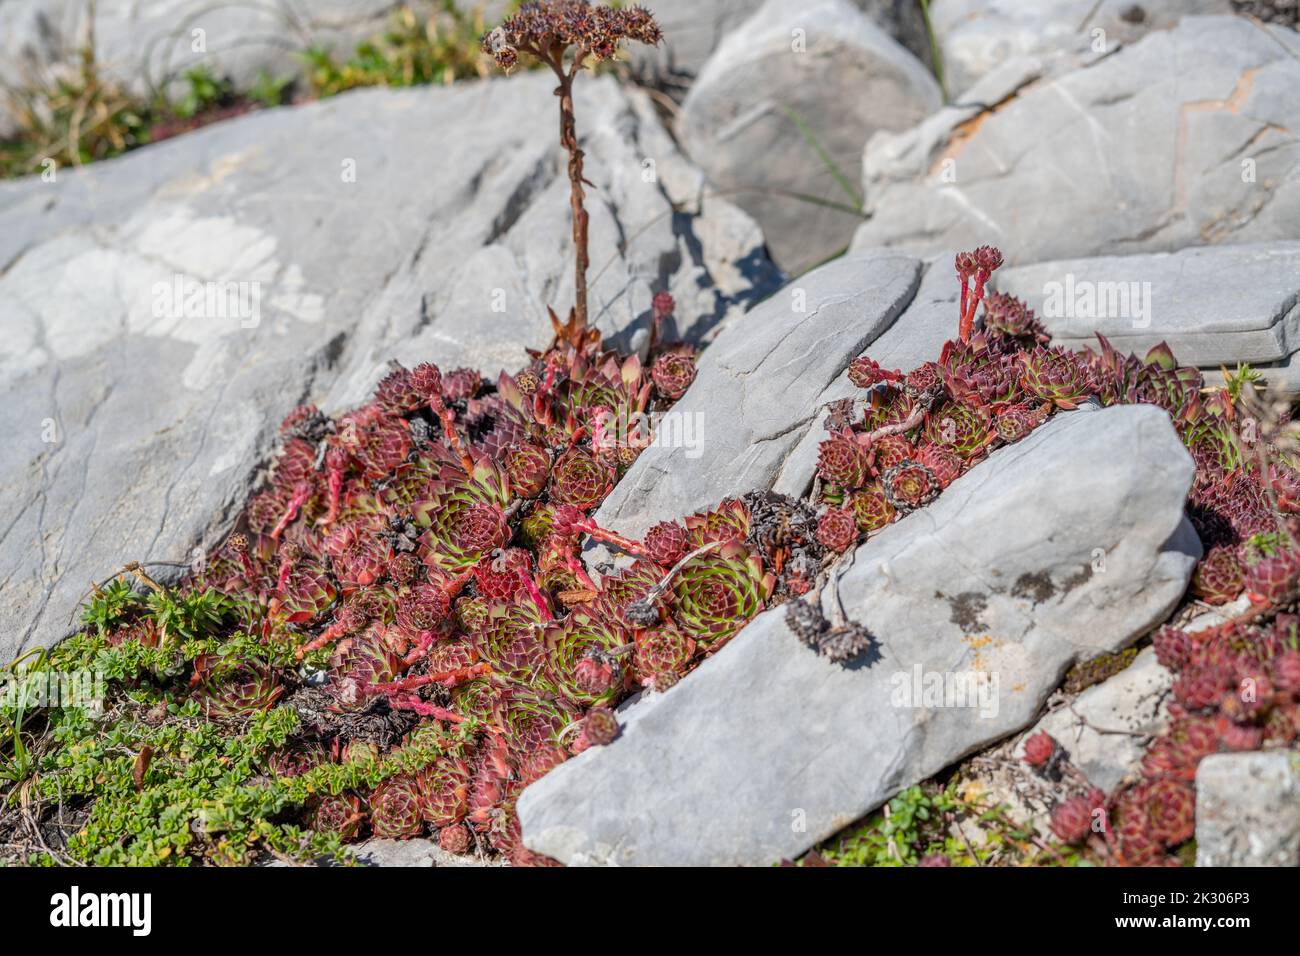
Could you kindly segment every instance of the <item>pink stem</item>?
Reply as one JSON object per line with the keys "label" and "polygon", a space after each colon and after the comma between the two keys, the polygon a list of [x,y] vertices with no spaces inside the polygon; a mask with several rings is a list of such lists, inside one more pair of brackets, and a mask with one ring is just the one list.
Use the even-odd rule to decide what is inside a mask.
{"label": "pink stem", "polygon": [[408,677],[401,680],[383,684],[366,685],[362,690],[367,696],[399,694],[433,683],[441,683],[449,687],[468,680],[491,673],[491,667],[485,662],[468,667],[444,672]]}
{"label": "pink stem", "polygon": [[395,709],[410,710],[422,716],[448,721],[454,723],[460,723],[464,721],[465,717],[445,708],[425,702],[413,694],[406,695],[394,695],[389,698],[390,703]]}
{"label": "pink stem", "polygon": [[325,526],[333,525],[337,518],[343,481],[343,470],[331,468],[328,472],[328,493],[329,497],[327,515],[319,522]]}
{"label": "pink stem", "polygon": [[285,512],[270,534],[271,539],[278,541],[280,537],[297,515],[300,509],[310,495],[311,487],[304,482],[296,486]]}
{"label": "pink stem", "polygon": [[518,573],[530,598],[537,607],[543,620],[548,623],[552,622],[554,618],[547,601],[526,568],[521,568]]}

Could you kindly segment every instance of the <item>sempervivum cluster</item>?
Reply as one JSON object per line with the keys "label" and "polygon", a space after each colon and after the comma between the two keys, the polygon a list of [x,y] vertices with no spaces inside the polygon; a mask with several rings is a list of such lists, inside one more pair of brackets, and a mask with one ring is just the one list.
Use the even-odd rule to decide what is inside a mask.
{"label": "sempervivum cluster", "polygon": [[[819,447],[820,502],[826,505],[822,543],[829,547],[852,544],[840,511],[849,510],[859,532],[874,533],[905,513],[924,507],[991,450],[1020,440],[1045,422],[1057,408],[1072,408],[1094,390],[1093,354],[1046,348],[1047,334],[1022,302],[1001,293],[982,298],[984,283],[1002,261],[997,249],[985,247],[958,257],[957,268],[962,287],[961,335],[943,346],[937,361],[924,363],[907,372],[889,369],[867,355],[854,359],[847,372],[852,383],[866,392],[857,402],[837,402],[827,419],[829,434]],[[982,301],[986,312],[982,330],[972,328],[975,307]]]}
{"label": "sempervivum cluster", "polygon": [[[1187,512],[1207,545],[1192,590],[1204,602],[1225,602],[1247,591],[1253,602],[1249,617],[1200,634],[1164,627],[1153,637],[1158,659],[1176,672],[1168,731],[1155,740],[1143,761],[1142,782],[1108,804],[1119,859],[1161,862],[1187,831],[1188,787],[1200,759],[1213,751],[1294,744],[1300,732],[1300,648],[1294,611],[1300,592],[1300,559],[1289,549],[1287,517],[1300,508],[1300,480],[1288,462],[1261,467],[1238,431],[1248,413],[1223,391],[1206,396],[1196,371],[1178,368],[1166,346],[1137,359],[1100,342],[1100,353],[1053,348],[1023,303],[982,292],[1001,256],[986,247],[959,258],[963,300],[958,335],[935,359],[905,373],[863,356],[853,361],[847,376],[862,392],[830,408],[812,498],[797,501],[763,491],[725,500],[714,509],[657,524],[638,542],[597,523],[598,508],[646,443],[608,429],[666,408],[695,374],[692,352],[650,344],[646,358],[602,350],[597,333],[556,322],[556,339],[513,375],[392,366],[364,405],[332,420],[306,405],[285,419],[281,451],[228,542],[210,556],[188,586],[220,590],[252,609],[239,624],[261,632],[269,662],[196,661],[189,685],[209,715],[233,720],[288,701],[310,716],[300,746],[384,761],[405,754],[406,764],[377,787],[323,797],[304,809],[304,821],[343,836],[436,834],[451,848],[485,847],[522,862],[541,862],[522,846],[515,802],[522,788],[583,747],[604,745],[618,732],[611,708],[642,687],[662,694],[772,603],[815,592],[836,556],[936,497],[994,450],[1023,438],[1082,401],[1154,403],[1167,410],[1198,468]],[[584,3],[549,3],[523,13],[493,44],[499,59],[541,42],[577,42],[596,58],[617,33],[633,36],[642,15],[597,13]],[[817,651],[832,662],[865,659],[872,636],[848,624],[816,628]],[[1052,822],[1061,839],[1078,839],[1099,801],[1091,794],[1060,806]],[[1066,755],[1049,737],[1026,741],[1025,759],[1056,780]],[[594,575],[582,553],[591,541],[630,556],[622,570]],[[125,624],[110,639],[158,643],[157,634]],[[294,666],[268,664],[287,645]],[[672,304],[657,297],[655,330]],[[984,301],[984,327],[973,329],[974,310]],[[431,749],[409,741],[438,736]]]}

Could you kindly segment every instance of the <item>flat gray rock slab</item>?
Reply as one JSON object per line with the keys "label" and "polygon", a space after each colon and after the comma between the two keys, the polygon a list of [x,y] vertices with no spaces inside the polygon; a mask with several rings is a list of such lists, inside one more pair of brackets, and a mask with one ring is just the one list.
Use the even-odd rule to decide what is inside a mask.
{"label": "flat gray rock slab", "polygon": [[1051,54],[1063,50],[1089,50],[1097,43],[1109,50],[1135,41],[1152,30],[1168,29],[1187,15],[1232,13],[1230,0],[1107,0],[977,0],[930,0],[931,19],[939,42],[950,93],[957,97],[978,80],[1015,56]]}
{"label": "flat gray rock slab", "polygon": [[728,34],[701,70],[683,103],[676,127],[685,150],[707,173],[716,186],[754,216],[766,234],[775,260],[792,275],[803,272],[845,249],[861,219],[853,179],[864,142],[877,130],[906,130],[942,103],[938,84],[922,63],[849,0],[767,0],[751,17]]}
{"label": "flat gray rock slab", "polygon": [[1000,270],[993,276],[996,287],[1024,299],[1036,311],[1057,344],[1097,348],[1096,331],[1103,334],[1121,351],[1141,355],[1162,341],[1168,342],[1181,363],[1215,369],[1242,361],[1264,366],[1285,362],[1300,346],[1300,241],[1189,248],[1178,252],[1063,260]]}
{"label": "flat gray rock slab", "polygon": [[[542,347],[551,335],[546,305],[566,311],[572,300],[567,181],[555,134],[553,83],[538,73],[445,89],[361,90],[307,106],[261,112],[57,177],[0,183],[0,425],[7,442],[0,473],[0,659],[62,638],[81,596],[128,561],[184,561],[222,539],[249,492],[256,468],[266,463],[279,422],[295,405],[308,400],[335,413],[365,397],[392,358],[480,368],[488,375],[523,364],[525,347]],[[721,198],[704,196],[703,176],[676,151],[645,98],[603,78],[579,84],[578,109],[591,181],[592,314],[601,330],[621,345],[644,340],[652,294],[665,287],[678,297],[678,332],[696,341],[770,291],[779,281],[753,220]],[[170,293],[178,280],[208,292],[192,309]]]}
{"label": "flat gray rock slab", "polygon": [[[716,505],[723,496],[811,481],[814,462],[789,458],[809,433],[820,433],[821,406],[845,387],[847,365],[890,329],[916,298],[924,269],[922,261],[893,251],[866,251],[839,259],[799,278],[726,328],[700,358],[696,380],[659,429],[659,443],[644,451],[597,512],[600,524],[637,537],[657,522]],[[898,334],[911,342],[910,330]]]}
{"label": "flat gray rock slab", "polygon": [[1072,662],[1126,646],[1166,616],[1182,595],[1201,548],[1182,511],[1194,468],[1163,410],[1146,405],[1064,414],[1019,444],[1004,448],[951,485],[934,504],[890,526],[859,548],[822,593],[823,609],[863,622],[878,639],[879,658],[842,668],[810,651],[786,628],[784,608],[770,609],[665,695],[653,695],[625,711],[623,733],[614,743],[582,753],[525,790],[517,804],[527,846],[568,864],[769,864],[798,854],[862,816],[897,792],[998,739],[1027,726]]}
{"label": "flat gray rock slab", "polygon": [[1214,754],[1201,760],[1196,775],[1196,826],[1197,866],[1300,866],[1300,752],[1276,750],[1250,753]]}
{"label": "flat gray rock slab", "polygon": [[900,134],[876,134],[865,151],[863,190],[871,217],[854,236],[856,247],[894,245],[923,252],[997,244],[1011,265],[1087,256],[1178,250],[1186,246],[1300,239],[1300,117],[1300,36],[1286,28],[1258,26],[1240,17],[1188,17],[1172,30],[1153,32],[1135,44],[1065,74],[1032,76],[998,99],[975,108],[945,110],[939,130],[932,121]]}

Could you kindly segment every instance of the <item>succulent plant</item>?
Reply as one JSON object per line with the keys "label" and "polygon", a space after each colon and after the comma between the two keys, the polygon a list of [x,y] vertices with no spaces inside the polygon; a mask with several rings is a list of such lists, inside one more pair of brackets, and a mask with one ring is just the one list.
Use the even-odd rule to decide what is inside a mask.
{"label": "succulent plant", "polygon": [[940,488],[946,488],[961,474],[966,464],[965,460],[951,446],[940,444],[925,444],[914,451],[914,460],[931,472],[939,483]]}
{"label": "succulent plant", "polygon": [[548,628],[545,635],[546,679],[564,699],[586,705],[612,700],[621,685],[621,667],[607,654],[630,642],[630,637],[620,626],[606,618],[598,618],[577,609],[563,621]]}
{"label": "succulent plant", "polygon": [[850,432],[835,435],[821,443],[819,449],[818,472],[824,480],[831,482],[844,489],[851,490],[863,487],[869,479],[871,457],[868,447],[857,441]]}
{"label": "succulent plant", "polygon": [[508,483],[497,469],[488,463],[479,461],[471,475],[457,475],[446,471],[429,485],[429,496],[412,507],[412,516],[417,525],[425,530],[421,538],[422,555],[426,563],[444,572],[457,573],[469,570],[489,552],[504,546],[512,533],[502,511],[511,501],[506,490]]}
{"label": "succulent plant", "polygon": [[695,654],[696,642],[671,623],[636,633],[633,662],[635,675],[639,683],[645,684],[653,680],[655,676],[667,672],[682,674]]}
{"label": "succulent plant", "polygon": [[661,355],[655,362],[652,368],[652,379],[660,395],[667,399],[675,401],[683,396],[694,380],[696,373],[695,357],[691,351],[677,350]]}
{"label": "succulent plant", "polygon": [[881,476],[881,483],[886,500],[896,511],[905,513],[924,506],[936,498],[942,489],[938,477],[926,465],[911,459],[906,459],[885,470]]}
{"label": "succulent plant", "polygon": [[664,567],[670,567],[687,554],[687,532],[684,526],[674,521],[664,521],[656,524],[647,532],[644,541],[646,551],[651,560]]}
{"label": "succulent plant", "polygon": [[206,716],[220,718],[241,717],[270,709],[285,691],[277,675],[271,668],[251,663],[242,663],[231,666],[206,656],[195,661],[195,676],[204,675],[195,692],[195,698]]}
{"label": "succulent plant", "polygon": [[388,839],[409,839],[422,834],[424,825],[420,784],[414,775],[399,775],[389,779],[379,785],[369,799],[371,825],[377,838]]}
{"label": "succulent plant", "polygon": [[504,458],[504,466],[511,491],[522,498],[536,498],[545,490],[550,474],[552,463],[550,453],[542,446],[529,442],[523,442],[507,449]]}
{"label": "succulent plant", "polygon": [[423,770],[418,776],[421,812],[424,820],[438,827],[448,827],[459,823],[468,813],[471,782],[471,771],[469,766],[458,757],[445,757]]}
{"label": "succulent plant", "polygon": [[686,562],[673,580],[672,589],[674,618],[684,633],[699,643],[710,645],[729,638],[762,610],[776,582],[771,574],[764,573],[760,559],[737,541],[733,540],[713,551],[699,555]]}
{"label": "succulent plant", "polygon": [[1057,741],[1044,730],[1026,739],[1024,747],[1024,760],[1028,765],[1036,767],[1043,767],[1054,757],[1058,750]]}
{"label": "succulent plant", "polygon": [[1217,706],[1224,696],[1231,688],[1234,682],[1231,672],[1226,668],[1211,664],[1192,664],[1183,668],[1172,688],[1173,695],[1178,702],[1190,710],[1197,710]]}
{"label": "succulent plant", "polygon": [[1020,347],[1046,344],[1050,340],[1045,328],[1023,301],[1009,294],[993,292],[985,296],[983,303],[982,329],[994,340],[1014,343]]}
{"label": "succulent plant", "polygon": [[1167,625],[1160,628],[1153,637],[1153,644],[1158,663],[1171,670],[1178,671],[1188,664],[1192,655],[1192,638],[1183,630]]}
{"label": "succulent plant", "polygon": [[1151,836],[1166,846],[1174,846],[1192,838],[1195,822],[1195,793],[1191,783],[1168,776],[1146,783],[1140,791],[1139,799],[1144,802],[1148,825],[1147,830]]}
{"label": "succulent plant", "polygon": [[1245,583],[1246,589],[1263,601],[1272,604],[1277,604],[1287,600],[1294,595],[1300,583],[1300,555],[1288,551],[1257,561],[1246,573]]}
{"label": "succulent plant", "polygon": [[587,741],[593,746],[603,746],[613,742],[619,735],[620,729],[617,719],[612,711],[607,707],[592,707],[584,719],[582,732]]}
{"label": "succulent plant", "polygon": [[599,504],[613,487],[613,475],[608,466],[581,450],[574,449],[561,456],[557,461],[552,472],[550,498],[553,504],[570,505],[587,511]]}
{"label": "succulent plant", "polygon": [[848,372],[851,383],[860,388],[871,388],[882,383],[893,385],[902,379],[902,374],[894,370],[887,370],[881,367],[878,362],[866,356],[861,356],[850,363]]}
{"label": "succulent plant", "polygon": [[1211,548],[1197,566],[1193,576],[1192,589],[1199,598],[1209,604],[1216,605],[1225,604],[1233,600],[1240,594],[1246,583],[1246,570],[1238,548],[1226,545],[1219,545]]}
{"label": "succulent plant", "polygon": [[692,551],[714,542],[744,541],[748,535],[751,524],[751,516],[744,502],[739,499],[728,499],[711,511],[697,513],[686,517],[684,523],[687,530],[687,549]]}
{"label": "succulent plant", "polygon": [[830,509],[820,519],[817,530],[817,540],[830,551],[838,553],[846,551],[855,543],[858,533],[857,522],[853,511],[849,509]]}
{"label": "succulent plant", "polygon": [[374,392],[374,402],[386,412],[393,415],[403,415],[416,410],[426,404],[426,399],[413,387],[411,372],[395,361],[390,367],[390,371],[377,385]]}
{"label": "succulent plant", "polygon": [[1056,805],[1051,812],[1050,829],[1063,843],[1074,844],[1083,842],[1092,831],[1093,812],[1095,804],[1084,796],[1074,796]]}
{"label": "succulent plant", "polygon": [[473,848],[473,838],[469,828],[458,824],[445,827],[439,831],[438,838],[439,846],[443,851],[458,855],[467,854]]}
{"label": "succulent plant", "polygon": [[320,798],[313,812],[311,823],[313,828],[319,832],[337,834],[343,842],[351,842],[357,838],[367,818],[360,798],[353,794],[346,793],[338,795],[326,795]]}
{"label": "succulent plant", "polygon": [[1046,411],[1041,407],[1037,407],[1026,403],[1011,406],[998,413],[994,420],[994,429],[999,439],[1007,444],[1016,442],[1027,436],[1047,418]]}
{"label": "succulent plant", "polygon": [[1085,360],[1074,353],[1059,347],[1049,348],[1040,346],[1019,355],[1022,365],[1022,384],[1027,392],[1039,400],[1063,409],[1073,409],[1093,392],[1095,385],[1090,367]]}
{"label": "succulent plant", "polygon": [[857,492],[852,498],[851,507],[858,529],[865,533],[872,533],[881,529],[893,521],[897,512],[887,499],[882,486],[877,482]]}

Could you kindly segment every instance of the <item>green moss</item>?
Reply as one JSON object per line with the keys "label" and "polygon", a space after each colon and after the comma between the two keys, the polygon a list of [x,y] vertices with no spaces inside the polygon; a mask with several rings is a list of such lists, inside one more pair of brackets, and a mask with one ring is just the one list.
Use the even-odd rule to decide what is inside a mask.
{"label": "green moss", "polygon": [[1137,648],[1131,647],[1114,654],[1106,654],[1074,665],[1067,673],[1062,687],[1067,693],[1076,694],[1121,672],[1131,664],[1138,654]]}
{"label": "green moss", "polygon": [[[316,795],[368,790],[394,774],[417,772],[456,745],[456,739],[427,736],[380,757],[377,753],[342,763],[325,763],[296,776],[280,777],[269,771],[269,759],[299,732],[298,712],[284,704],[237,720],[209,720],[188,690],[188,675],[197,657],[216,655],[232,662],[288,665],[293,653],[288,640],[256,637],[245,625],[254,612],[205,591],[183,597],[162,591],[143,599],[122,586],[110,585],[95,594],[85,611],[86,630],[46,653],[35,654],[0,676],[22,676],[22,687],[32,688],[57,675],[89,673],[102,676],[107,691],[102,715],[85,706],[37,707],[30,696],[7,694],[0,710],[0,860],[40,866],[74,862],[98,865],[244,864],[265,853],[300,860],[328,857],[345,860],[339,838],[306,829],[306,813]],[[130,638],[110,647],[101,629],[124,625],[151,625],[159,646],[148,646]],[[24,813],[66,840],[48,837],[49,846],[32,848],[19,824]],[[474,722],[466,722],[461,734],[474,734]]]}

